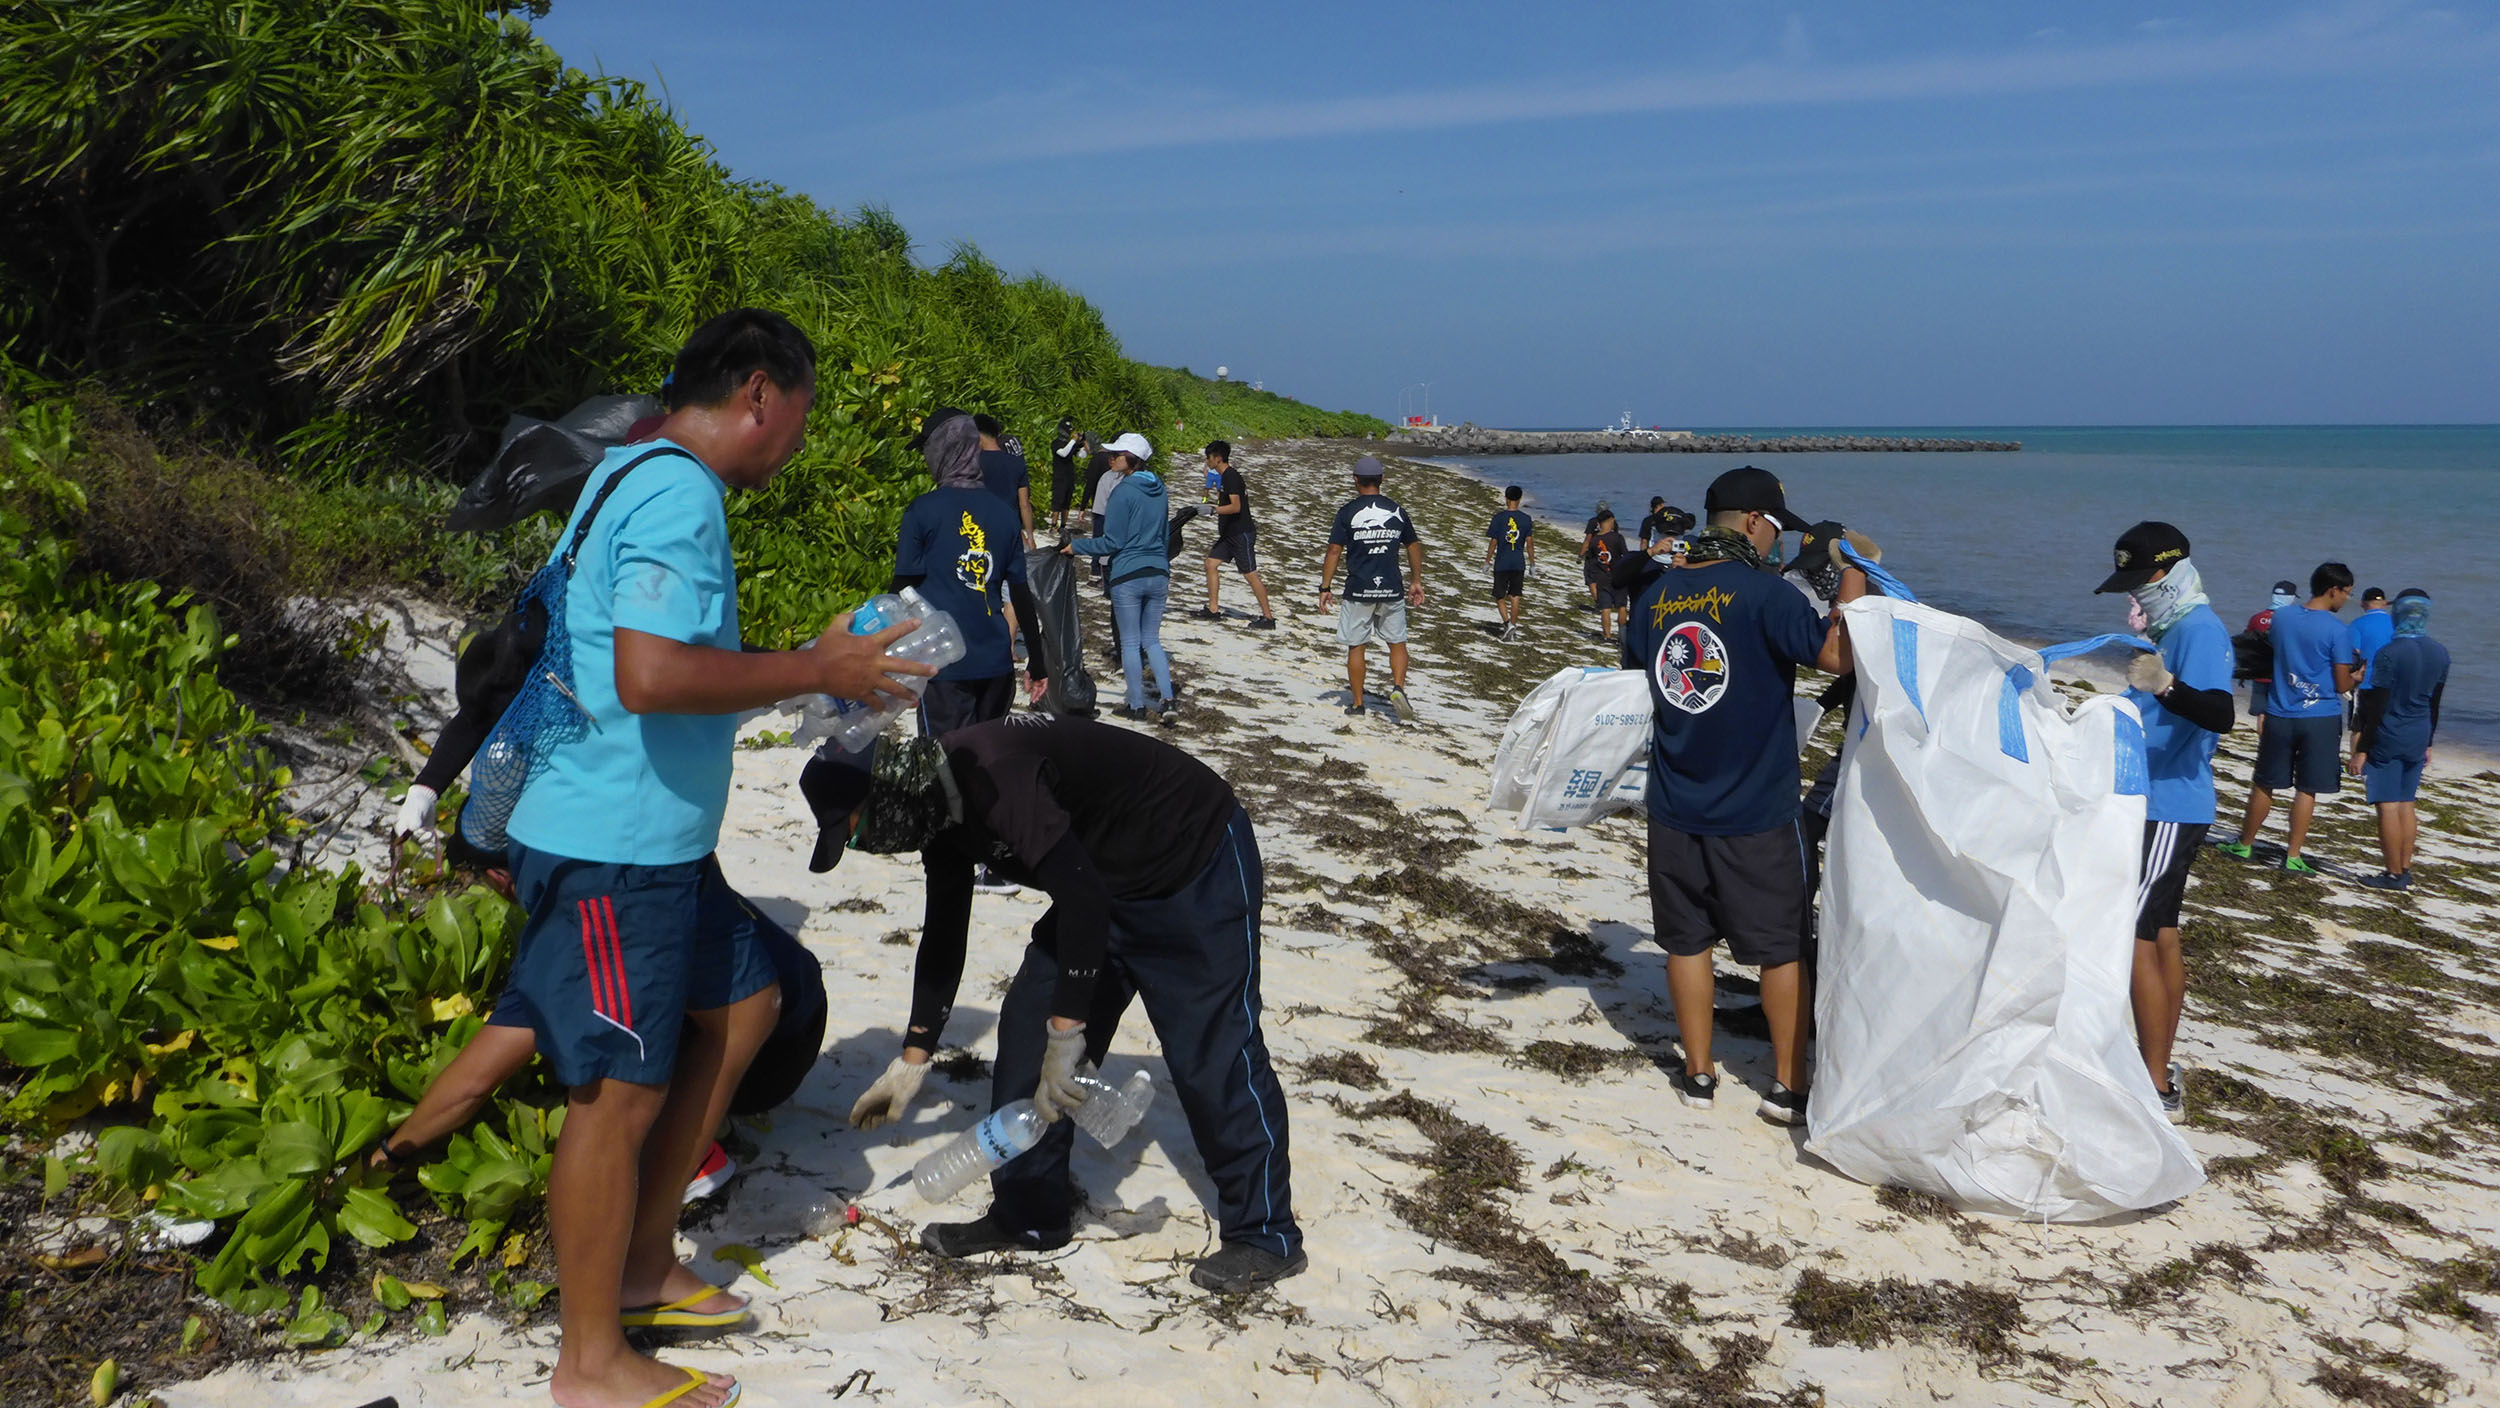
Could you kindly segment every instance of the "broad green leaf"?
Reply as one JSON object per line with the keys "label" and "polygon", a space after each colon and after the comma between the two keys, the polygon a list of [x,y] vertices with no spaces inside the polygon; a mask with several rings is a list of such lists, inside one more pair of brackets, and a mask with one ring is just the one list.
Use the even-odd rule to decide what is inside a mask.
{"label": "broad green leaf", "polygon": [[358,1188],[347,1191],[338,1214],[338,1226],[367,1247],[385,1247],[408,1239],[416,1235],[416,1228],[406,1220],[395,1203],[382,1191],[370,1188]]}

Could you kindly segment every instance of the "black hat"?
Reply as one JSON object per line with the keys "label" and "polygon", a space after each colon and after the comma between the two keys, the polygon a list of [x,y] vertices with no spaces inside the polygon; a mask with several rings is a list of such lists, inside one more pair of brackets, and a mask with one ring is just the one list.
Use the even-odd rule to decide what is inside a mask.
{"label": "black hat", "polygon": [[872,781],[873,747],[857,752],[823,751],[812,757],[803,769],[800,781],[801,791],[821,829],[808,865],[811,872],[828,872],[838,864],[850,835],[850,817],[866,799]]}
{"label": "black hat", "polygon": [[2273,593],[2298,596],[2298,589],[2296,583],[2289,579],[2280,579],[2270,588]]}
{"label": "black hat", "polygon": [[2380,587],[2373,586],[2361,591],[2360,600],[2365,604],[2375,601],[2385,600],[2387,596],[2386,592]]}
{"label": "black hat", "polygon": [[2095,589],[2097,593],[2131,591],[2145,584],[2155,573],[2189,557],[2190,541],[2173,525],[2156,521],[2145,521],[2133,526],[2118,538],[2114,551],[2114,571]]}
{"label": "black hat", "polygon": [[2428,597],[2429,593],[2424,589],[2417,587],[2408,587],[2400,591],[2397,595],[2398,600],[2414,597]]}
{"label": "black hat", "polygon": [[1802,529],[1799,550],[1795,558],[1788,563],[1786,571],[1813,573],[1831,564],[1831,543],[1842,538],[1847,530],[1839,521],[1825,520]]}
{"label": "black hat", "polygon": [[1753,466],[1744,466],[1724,472],[1708,487],[1704,512],[1712,514],[1724,512],[1760,512],[1771,518],[1783,532],[1803,529],[1810,520],[1786,506],[1783,488],[1778,478],[1770,472]]}
{"label": "black hat", "polygon": [[959,408],[941,405],[930,412],[923,422],[919,430],[907,443],[907,448],[915,452],[921,451],[926,445],[932,431],[945,421],[971,414]]}

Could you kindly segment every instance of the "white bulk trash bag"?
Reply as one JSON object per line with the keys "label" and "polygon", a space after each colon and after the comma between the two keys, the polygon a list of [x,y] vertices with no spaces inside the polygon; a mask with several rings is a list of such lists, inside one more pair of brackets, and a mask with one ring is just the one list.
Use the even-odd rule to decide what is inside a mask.
{"label": "white bulk trash bag", "polygon": [[1646,790],[1652,704],[1645,672],[1573,667],[1547,678],[1523,700],[1506,728],[1494,761],[1489,805],[1497,812],[1516,812],[1519,829],[1581,825],[1640,805]]}
{"label": "white bulk trash bag", "polygon": [[1856,1179],[1929,1191],[1970,1209],[2040,1220],[2087,1220],[2175,1200],[2203,1182],[2202,1166],[2164,1118],[2134,1040],[2129,995],[2147,779],[2141,718],[2124,698],[2101,694],[2067,709],[2045,680],[2047,661],[2103,642],[2038,652],[2003,641],[1976,623],[1903,599],[1867,596],[1842,608],[1859,679],[1826,846],[1817,999],[1817,1057],[1806,1148]]}

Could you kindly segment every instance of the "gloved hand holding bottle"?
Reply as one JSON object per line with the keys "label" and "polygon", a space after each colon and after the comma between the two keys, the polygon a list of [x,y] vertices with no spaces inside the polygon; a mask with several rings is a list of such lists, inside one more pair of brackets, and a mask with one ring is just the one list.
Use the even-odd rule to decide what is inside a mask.
{"label": "gloved hand holding bottle", "polygon": [[1064,1019],[1054,1017],[1050,1022],[1039,1080],[1033,1099],[1035,1109],[1045,1122],[1053,1122],[1085,1102],[1089,1094],[1080,1081],[1085,1054],[1085,1026],[1080,1021],[1063,1028],[1060,1024]]}

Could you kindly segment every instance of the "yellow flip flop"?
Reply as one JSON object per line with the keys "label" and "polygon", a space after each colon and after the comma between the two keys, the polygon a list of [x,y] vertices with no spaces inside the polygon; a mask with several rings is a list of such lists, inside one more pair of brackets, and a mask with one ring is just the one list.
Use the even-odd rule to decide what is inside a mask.
{"label": "yellow flip flop", "polygon": [[731,1311],[697,1312],[688,1307],[725,1291],[718,1287],[707,1287],[688,1296],[668,1303],[622,1309],[619,1319],[624,1327],[670,1328],[725,1328],[744,1323],[752,1308],[744,1303]]}
{"label": "yellow flip flop", "polygon": [[[646,1402],[641,1408],[664,1408],[700,1388],[708,1382],[708,1376],[700,1371],[684,1366],[678,1366],[688,1377],[688,1382]],[[719,1408],[732,1408],[742,1399],[742,1385],[733,1382]]]}

